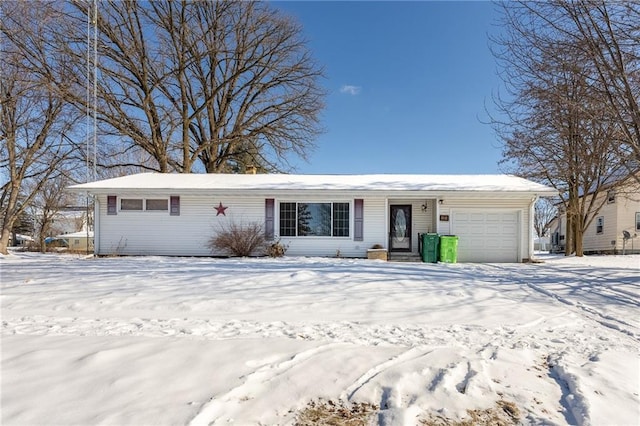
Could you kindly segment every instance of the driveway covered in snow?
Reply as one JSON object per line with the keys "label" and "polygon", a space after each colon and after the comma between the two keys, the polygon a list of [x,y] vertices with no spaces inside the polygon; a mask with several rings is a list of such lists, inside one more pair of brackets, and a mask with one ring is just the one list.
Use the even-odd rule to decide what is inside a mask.
{"label": "driveway covered in snow", "polygon": [[460,420],[471,410],[494,406],[497,400],[516,403],[522,422],[533,424],[639,424],[640,415],[640,255],[575,258],[550,257],[540,264],[428,264],[316,258],[247,259],[164,258],[160,257],[94,258],[19,253],[0,258],[2,325],[2,425],[42,424],[291,424],[310,401],[326,400],[373,403],[377,408],[373,418],[376,424],[413,425],[433,415]]}

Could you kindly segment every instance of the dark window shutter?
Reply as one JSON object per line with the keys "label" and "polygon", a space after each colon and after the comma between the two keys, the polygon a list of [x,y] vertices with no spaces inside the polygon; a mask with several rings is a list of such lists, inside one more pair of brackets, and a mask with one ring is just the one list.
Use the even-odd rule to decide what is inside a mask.
{"label": "dark window shutter", "polygon": [[265,199],[265,236],[267,240],[272,240],[274,237],[274,208],[275,204],[274,199]]}
{"label": "dark window shutter", "polygon": [[178,196],[170,196],[170,215],[175,216],[179,216],[180,214],[180,197]]}
{"label": "dark window shutter", "polygon": [[363,241],[363,199],[354,199],[354,241]]}
{"label": "dark window shutter", "polygon": [[107,198],[107,214],[110,215],[117,215],[117,196],[113,195],[108,195]]}

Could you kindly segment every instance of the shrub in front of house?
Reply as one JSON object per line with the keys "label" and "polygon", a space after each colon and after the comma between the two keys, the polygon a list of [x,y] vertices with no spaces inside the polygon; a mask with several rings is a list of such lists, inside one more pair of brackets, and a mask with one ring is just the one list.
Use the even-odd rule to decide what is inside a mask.
{"label": "shrub in front of house", "polygon": [[230,222],[219,230],[208,242],[208,246],[213,252],[217,252],[221,251],[228,255],[240,257],[245,257],[253,255],[263,255],[267,247],[264,231],[262,225],[258,223],[252,223],[246,224]]}
{"label": "shrub in front of house", "polygon": [[288,250],[288,245],[283,245],[279,240],[267,246],[267,250],[266,251],[268,256],[273,257],[282,257],[285,255],[287,248]]}

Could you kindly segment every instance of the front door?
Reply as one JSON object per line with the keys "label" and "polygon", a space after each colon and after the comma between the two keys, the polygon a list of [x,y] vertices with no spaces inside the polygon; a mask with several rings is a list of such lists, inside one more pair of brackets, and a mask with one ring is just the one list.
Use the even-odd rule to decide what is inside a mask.
{"label": "front door", "polygon": [[411,240],[411,205],[390,205],[390,251],[401,251],[410,252],[412,247]]}

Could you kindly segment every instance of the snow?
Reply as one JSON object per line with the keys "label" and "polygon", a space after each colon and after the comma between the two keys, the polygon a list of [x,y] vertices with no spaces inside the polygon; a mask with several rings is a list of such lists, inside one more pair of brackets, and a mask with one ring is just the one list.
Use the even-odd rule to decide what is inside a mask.
{"label": "snow", "polygon": [[0,258],[2,323],[1,344],[2,425],[69,424],[167,425],[182,424],[289,425],[309,401],[321,399],[374,403],[380,408],[372,420],[379,425],[414,425],[432,413],[454,419],[463,419],[468,409],[492,408],[499,399],[517,404],[524,424],[549,425],[640,425],[640,256],[572,257],[542,256],[543,264],[426,264],[326,258],[232,259],[145,257],[102,258],[17,252]]}
{"label": "snow", "polygon": [[76,232],[57,235],[56,238],[65,238],[63,239],[72,238],[86,238],[88,235],[89,239],[94,237],[94,232],[92,231],[88,231],[88,233],[85,229],[84,231],[80,231]]}
{"label": "snow", "polygon": [[304,175],[282,174],[187,174],[141,173],[138,174],[71,186],[68,189],[79,192],[88,190],[94,193],[107,193],[111,191],[128,189],[167,190],[238,190],[261,191],[292,190],[409,191],[481,191],[524,192],[545,195],[557,195],[557,190],[513,175],[433,175],[383,174],[361,175]]}

